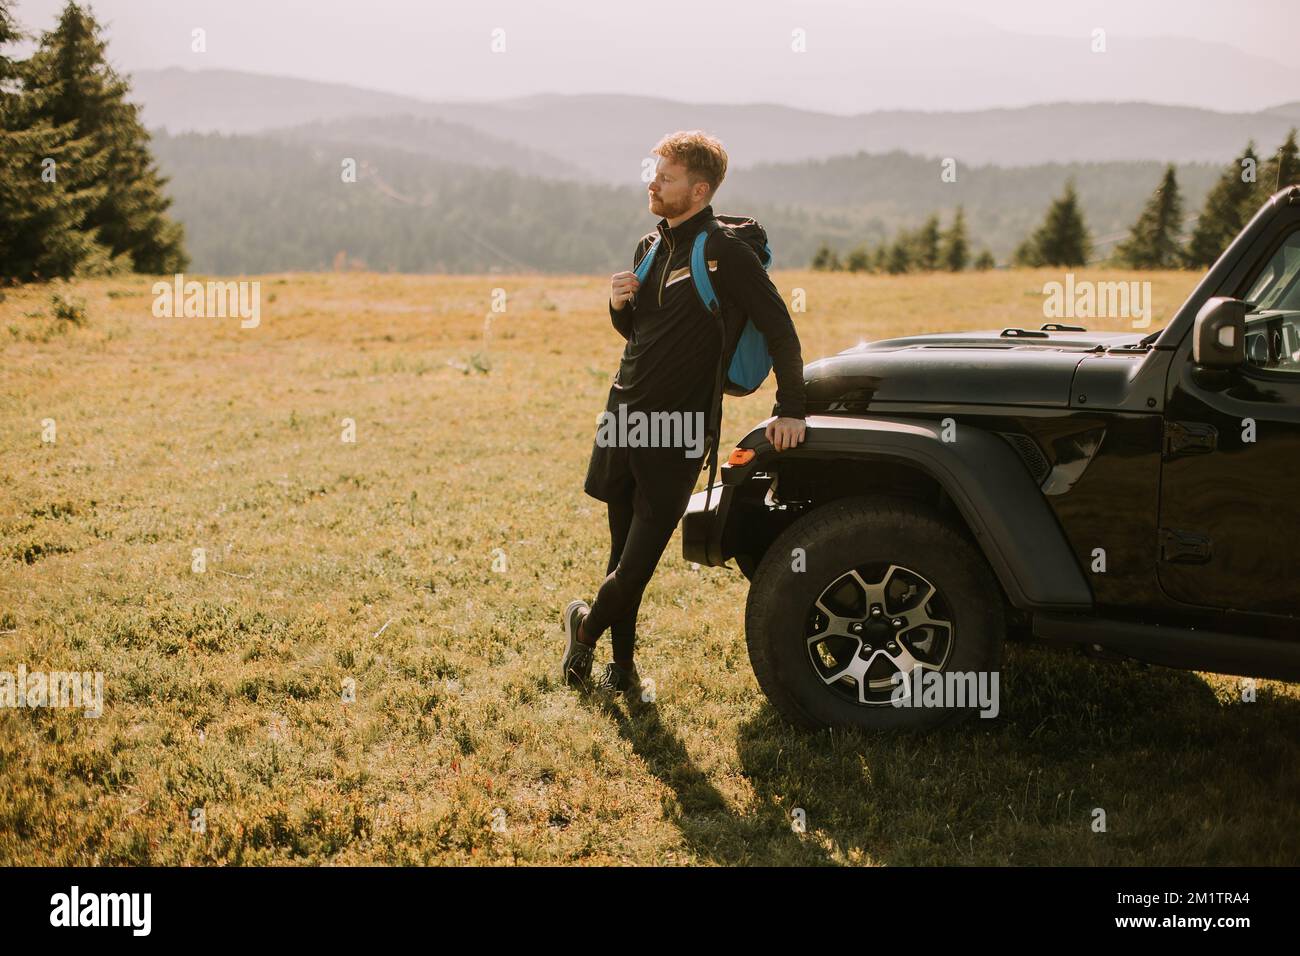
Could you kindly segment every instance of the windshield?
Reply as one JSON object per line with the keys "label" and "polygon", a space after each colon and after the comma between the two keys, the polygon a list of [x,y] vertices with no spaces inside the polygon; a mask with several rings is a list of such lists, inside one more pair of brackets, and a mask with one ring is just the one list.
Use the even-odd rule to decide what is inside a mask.
{"label": "windshield", "polygon": [[1247,363],[1260,368],[1293,373],[1300,372],[1300,230],[1289,236],[1253,281],[1245,298],[1251,310],[1246,317],[1245,332],[1245,347]]}
{"label": "windshield", "polygon": [[1274,255],[1256,279],[1245,297],[1254,312],[1300,310],[1300,231],[1292,233]]}

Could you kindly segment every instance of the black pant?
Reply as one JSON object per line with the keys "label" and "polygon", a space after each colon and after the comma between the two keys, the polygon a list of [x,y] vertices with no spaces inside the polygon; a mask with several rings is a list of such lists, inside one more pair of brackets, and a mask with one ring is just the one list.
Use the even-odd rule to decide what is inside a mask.
{"label": "black pant", "polygon": [[611,546],[606,578],[599,589],[585,624],[586,635],[593,640],[610,628],[615,660],[626,660],[632,657],[635,643],[636,619],[643,594],[678,523],[685,511],[699,471],[699,463],[695,461],[662,469],[631,468],[623,481],[603,490],[601,496],[607,501]]}

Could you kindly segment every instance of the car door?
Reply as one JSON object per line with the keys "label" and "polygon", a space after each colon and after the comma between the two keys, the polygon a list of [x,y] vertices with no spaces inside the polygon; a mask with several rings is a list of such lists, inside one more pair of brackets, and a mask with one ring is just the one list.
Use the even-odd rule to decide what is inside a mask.
{"label": "car door", "polygon": [[1290,212],[1278,232],[1264,243],[1256,264],[1229,293],[1253,304],[1246,320],[1246,362],[1239,368],[1211,373],[1192,363],[1190,332],[1177,349],[1169,377],[1162,467],[1157,576],[1165,593],[1177,601],[1200,607],[1277,615],[1300,615],[1300,225]]}

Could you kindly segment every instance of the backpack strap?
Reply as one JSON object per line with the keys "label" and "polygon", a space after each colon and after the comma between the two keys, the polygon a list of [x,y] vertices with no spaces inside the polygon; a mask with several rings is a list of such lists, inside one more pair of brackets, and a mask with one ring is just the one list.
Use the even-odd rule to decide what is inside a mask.
{"label": "backpack strap", "polygon": [[[722,412],[723,382],[723,368],[727,350],[727,331],[719,300],[709,276],[706,257],[706,243],[715,231],[727,229],[728,224],[715,217],[697,235],[692,248],[690,267],[691,276],[699,298],[709,312],[717,318],[721,336],[721,345],[713,392],[713,404],[707,433],[709,445],[709,472],[706,489],[705,512],[709,510],[713,485],[718,469],[718,458]],[[772,261],[770,246],[765,240],[761,254],[757,253],[760,262],[766,270]],[[752,223],[753,220],[737,220],[739,224]]]}
{"label": "backpack strap", "polygon": [[720,439],[723,364],[726,351],[726,330],[719,301],[709,276],[706,257],[706,247],[709,237],[722,226],[715,217],[708,222],[695,238],[691,253],[690,268],[693,284],[702,302],[710,313],[717,318],[721,341],[713,391],[713,405],[706,434],[709,445],[709,473],[707,481],[705,511],[710,508],[712,487],[718,468],[718,446]]}
{"label": "backpack strap", "polygon": [[715,396],[711,422],[706,433],[706,439],[709,445],[709,454],[708,458],[709,470],[706,487],[706,493],[705,512],[709,510],[711,499],[712,486],[718,469],[718,447],[720,440],[722,394],[722,356],[720,356],[716,374],[713,394]]}
{"label": "backpack strap", "polygon": [[708,273],[706,254],[706,245],[709,238],[720,225],[714,218],[702,228],[695,238],[692,249],[690,263],[690,271],[696,291],[705,307],[711,314],[719,315],[720,304]]}
{"label": "backpack strap", "polygon": [[[717,318],[722,340],[713,393],[714,401],[709,428],[707,432],[709,444],[709,472],[706,489],[705,511],[709,511],[712,490],[718,467],[722,404],[723,366],[727,349],[727,332],[719,300],[709,275],[706,256],[706,244],[714,232],[727,229],[730,224],[745,225],[758,225],[751,219],[737,219],[730,217],[727,223],[716,217],[707,222],[695,239],[690,260],[690,271],[697,294],[707,310]],[[764,240],[761,252],[756,249],[756,254],[765,270],[770,267],[772,260],[770,245],[759,227]]]}
{"label": "backpack strap", "polygon": [[656,253],[661,241],[661,236],[657,235],[651,243],[635,267],[634,274],[641,285],[645,283],[655,258]]}

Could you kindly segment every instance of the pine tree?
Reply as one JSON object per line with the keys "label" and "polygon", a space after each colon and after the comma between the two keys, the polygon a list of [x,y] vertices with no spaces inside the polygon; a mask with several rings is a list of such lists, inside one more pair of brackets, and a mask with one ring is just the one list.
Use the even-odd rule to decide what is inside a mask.
{"label": "pine tree", "polygon": [[8,129],[10,125],[10,119],[16,114],[19,101],[20,71],[18,64],[10,59],[4,52],[5,47],[25,37],[10,12],[10,0],[0,0],[0,120],[6,120],[3,128]]}
{"label": "pine tree", "polygon": [[843,267],[837,252],[832,249],[828,244],[823,243],[819,248],[814,259],[813,268],[828,271],[841,271]]}
{"label": "pine tree", "polygon": [[1206,268],[1216,260],[1257,209],[1250,207],[1255,196],[1255,184],[1251,175],[1258,164],[1253,141],[1225,172],[1209,193],[1189,243],[1187,253],[1189,264]]}
{"label": "pine tree", "polygon": [[890,251],[888,242],[882,241],[876,248],[873,255],[872,272],[882,274],[888,271],[888,267]]}
{"label": "pine tree", "polygon": [[1282,146],[1263,165],[1260,172],[1260,181],[1263,188],[1270,194],[1291,185],[1300,184],[1300,150],[1296,143],[1297,130],[1292,128]]}
{"label": "pine tree", "polygon": [[985,248],[977,257],[974,262],[973,268],[978,271],[986,271],[995,267],[996,263],[992,253]]}
{"label": "pine tree", "polygon": [[41,114],[56,126],[73,122],[78,137],[88,137],[104,155],[101,179],[106,191],[88,215],[84,227],[95,232],[113,256],[127,255],[136,272],[158,274],[182,271],[189,262],[183,248],[183,228],[165,214],[172,201],[162,193],[166,180],[158,172],[149,151],[149,135],[139,120],[139,107],[127,101],[130,86],[108,65],[98,23],[73,0],[69,0],[55,29],[44,34],[30,65],[29,87],[45,91]]}
{"label": "pine tree", "polygon": [[1064,193],[1052,203],[1041,226],[1017,248],[1013,258],[1018,264],[1032,266],[1076,266],[1085,264],[1092,247],[1072,179],[1066,183]]}
{"label": "pine tree", "polygon": [[900,231],[888,252],[885,265],[885,271],[892,275],[902,274],[910,271],[913,267],[913,251],[915,247],[913,237],[905,231]]}
{"label": "pine tree", "polygon": [[1115,259],[1121,265],[1135,269],[1171,269],[1180,267],[1185,259],[1179,238],[1182,222],[1182,203],[1177,184],[1175,169],[1171,163],[1166,169],[1161,183],[1148,201],[1138,219],[1131,228],[1129,237],[1118,245],[1115,252]]}
{"label": "pine tree", "polygon": [[811,265],[811,269],[819,271],[825,271],[834,270],[839,268],[838,256],[827,243],[822,243],[818,248],[814,256]]}
{"label": "pine tree", "polygon": [[959,272],[965,269],[969,261],[969,246],[967,238],[963,208],[958,206],[952,225],[944,235],[942,249],[940,257],[943,268],[953,272]]}
{"label": "pine tree", "polygon": [[851,250],[845,260],[845,268],[851,272],[869,271],[871,264],[871,256],[864,242]]}
{"label": "pine tree", "polygon": [[921,271],[934,271],[939,268],[941,239],[938,215],[931,215],[915,235],[914,242],[913,264]]}
{"label": "pine tree", "polygon": [[4,47],[24,37],[10,13],[8,0],[0,0],[0,280],[28,281],[71,277],[90,263],[104,260],[105,250],[82,227],[88,213],[105,192],[65,174],[80,167],[89,175],[96,171],[88,139],[73,140],[73,124],[57,126],[40,116],[43,91],[23,89],[27,63],[14,62],[4,54]]}

